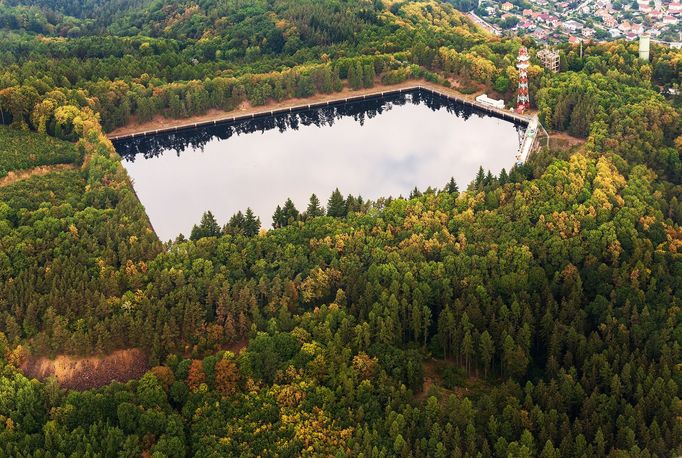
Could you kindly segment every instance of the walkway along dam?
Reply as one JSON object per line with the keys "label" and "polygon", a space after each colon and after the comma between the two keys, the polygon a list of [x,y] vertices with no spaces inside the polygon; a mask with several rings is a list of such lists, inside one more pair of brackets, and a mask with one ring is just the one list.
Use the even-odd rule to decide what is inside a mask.
{"label": "walkway along dam", "polygon": [[321,102],[294,105],[287,107],[270,110],[265,110],[244,114],[236,114],[199,122],[193,122],[156,129],[115,136],[107,136],[112,141],[122,140],[142,136],[146,136],[216,125],[247,119],[252,119],[307,110],[325,106],[330,106],[378,98],[393,94],[410,92],[420,90],[472,107],[496,117],[522,125],[526,126],[525,132],[520,142],[520,146],[515,158],[517,164],[525,163],[535,146],[540,125],[536,114],[529,115],[523,115],[476,101],[447,88],[424,82],[417,84],[404,86],[390,90],[379,91],[367,94],[347,97],[341,97]]}

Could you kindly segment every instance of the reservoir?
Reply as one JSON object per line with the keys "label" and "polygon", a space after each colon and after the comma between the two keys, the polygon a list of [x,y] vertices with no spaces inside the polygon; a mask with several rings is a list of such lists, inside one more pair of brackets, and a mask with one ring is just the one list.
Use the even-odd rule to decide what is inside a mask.
{"label": "reservoir", "polygon": [[407,196],[414,187],[424,191],[427,187],[442,188],[453,176],[462,190],[473,180],[480,166],[494,174],[513,167],[525,126],[508,121],[425,90],[414,90],[355,102],[348,102],[202,127],[118,140],[114,144],[157,233],[161,240],[173,239],[181,233],[187,236],[206,210],[211,210],[222,226],[233,213],[251,207],[267,229],[271,226],[273,210],[290,197],[300,211],[305,210],[311,193],[315,193],[324,205],[333,190],[338,187],[343,194],[361,195],[364,199]]}

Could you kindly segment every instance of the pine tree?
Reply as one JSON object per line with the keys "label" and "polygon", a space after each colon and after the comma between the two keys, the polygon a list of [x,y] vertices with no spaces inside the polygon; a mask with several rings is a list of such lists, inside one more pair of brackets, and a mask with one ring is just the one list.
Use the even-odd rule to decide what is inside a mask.
{"label": "pine tree", "polygon": [[239,211],[233,215],[223,229],[223,234],[229,234],[234,235],[243,233],[244,225],[244,217],[243,212]]}
{"label": "pine tree", "polygon": [[261,223],[260,218],[256,217],[253,212],[251,208],[247,208],[243,223],[242,224],[243,232],[245,236],[250,237],[257,235],[261,227]]}
{"label": "pine tree", "polygon": [[355,90],[362,88],[363,84],[363,71],[360,62],[351,63],[348,70],[348,79],[350,87]]}
{"label": "pine tree", "polygon": [[300,218],[300,213],[296,208],[292,200],[288,198],[285,203],[281,210],[282,214],[282,225],[285,226],[290,224],[296,221]]}
{"label": "pine tree", "polygon": [[482,166],[480,166],[475,179],[475,189],[480,190],[482,187],[484,183],[485,179],[485,174],[484,170]]}
{"label": "pine tree", "polygon": [[340,76],[340,69],[337,65],[334,69],[332,82],[333,84],[333,90],[337,92],[339,92],[343,90],[343,83]]}
{"label": "pine tree", "polygon": [[343,197],[338,188],[336,188],[329,198],[327,206],[327,215],[334,217],[346,217],[346,202]]}
{"label": "pine tree", "polygon": [[320,201],[318,197],[313,193],[310,197],[309,203],[305,213],[306,218],[313,218],[321,216],[324,216],[324,209],[320,205]]}
{"label": "pine tree", "polygon": [[278,228],[282,227],[282,210],[280,206],[278,205],[272,217],[273,222],[272,224],[273,228]]}
{"label": "pine tree", "polygon": [[416,186],[415,187],[411,192],[409,196],[409,199],[412,199],[417,198],[422,196],[422,194]]}
{"label": "pine tree", "polygon": [[507,183],[509,179],[507,172],[505,168],[503,168],[500,173],[499,176],[498,181],[500,185],[503,185]]}
{"label": "pine tree", "polygon": [[484,182],[486,187],[491,187],[494,183],[494,178],[490,170],[488,170]]}
{"label": "pine tree", "polygon": [[444,190],[446,192],[450,194],[458,194],[459,191],[458,186],[454,178],[455,177],[451,177],[450,181],[447,183]]}
{"label": "pine tree", "polygon": [[480,357],[484,367],[484,376],[487,376],[487,371],[491,364],[494,352],[494,343],[490,335],[486,329],[480,336],[479,347]]}
{"label": "pine tree", "polygon": [[376,75],[373,63],[371,63],[365,65],[363,71],[363,86],[366,88],[370,88],[374,86],[374,82]]}
{"label": "pine tree", "polygon": [[201,238],[208,237],[218,237],[221,233],[221,229],[214,216],[211,211],[206,211],[203,215],[199,226],[194,225],[191,233],[190,240],[197,240]]}
{"label": "pine tree", "polygon": [[357,202],[355,198],[355,197],[350,194],[349,194],[346,199],[346,214],[357,211]]}
{"label": "pine tree", "polygon": [[462,341],[462,352],[465,357],[465,368],[468,376],[469,375],[470,369],[469,361],[471,354],[472,356],[474,351],[473,340],[470,331],[467,330]]}

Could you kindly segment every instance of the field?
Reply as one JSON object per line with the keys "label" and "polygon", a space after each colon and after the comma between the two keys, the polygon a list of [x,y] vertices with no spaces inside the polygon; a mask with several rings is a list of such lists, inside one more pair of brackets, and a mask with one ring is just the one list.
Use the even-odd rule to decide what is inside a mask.
{"label": "field", "polygon": [[5,126],[0,126],[0,180],[11,171],[30,169],[34,167],[61,164],[73,164],[81,161],[82,155],[78,151],[74,144],[29,131],[16,130]]}

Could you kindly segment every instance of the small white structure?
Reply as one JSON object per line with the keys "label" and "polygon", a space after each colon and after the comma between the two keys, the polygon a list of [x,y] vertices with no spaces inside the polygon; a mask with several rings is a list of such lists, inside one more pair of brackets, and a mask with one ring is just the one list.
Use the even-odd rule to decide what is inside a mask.
{"label": "small white structure", "polygon": [[493,99],[487,96],[487,94],[482,94],[476,97],[476,101],[482,104],[491,106],[500,109],[504,109],[505,104],[503,100],[501,100]]}

